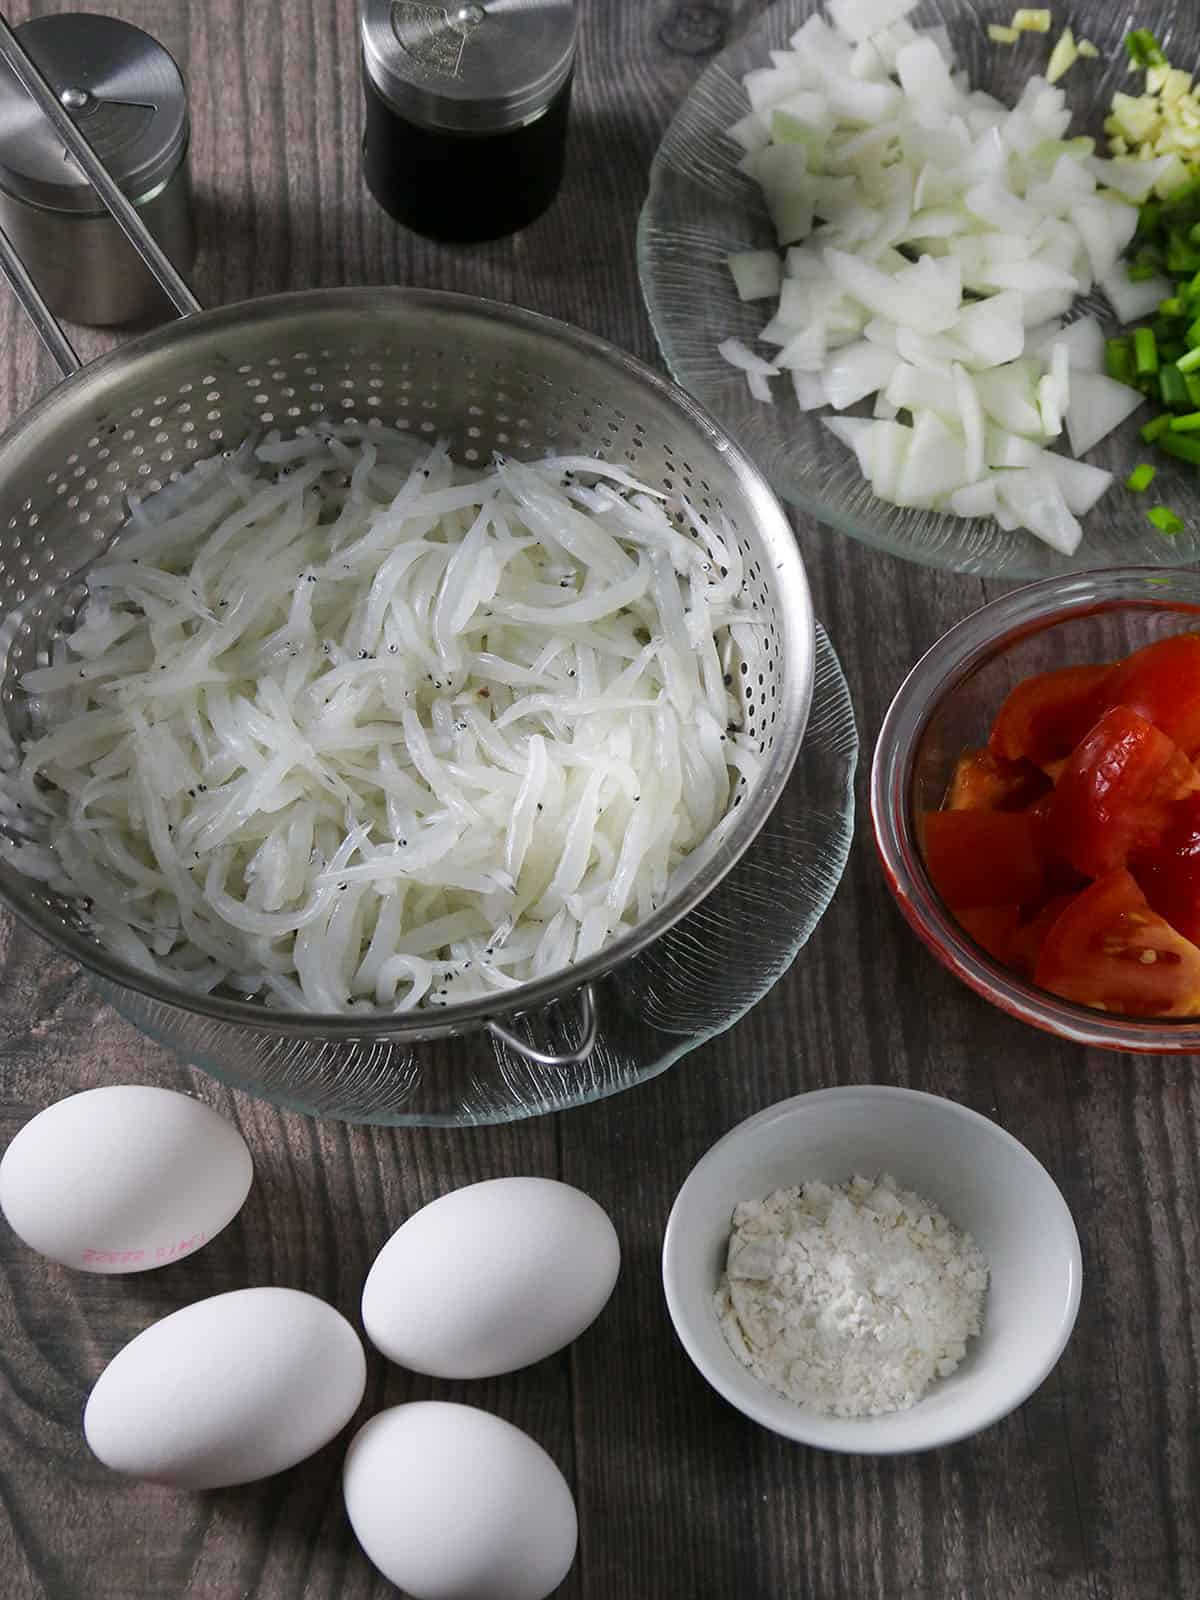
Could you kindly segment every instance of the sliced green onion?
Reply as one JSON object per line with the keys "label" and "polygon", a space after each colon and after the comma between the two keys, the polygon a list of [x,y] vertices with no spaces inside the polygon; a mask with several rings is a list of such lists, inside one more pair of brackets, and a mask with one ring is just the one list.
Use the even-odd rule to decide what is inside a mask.
{"label": "sliced green onion", "polygon": [[1175,361],[1175,365],[1181,373],[1190,373],[1200,368],[1200,347],[1196,347],[1189,350]]}
{"label": "sliced green onion", "polygon": [[1149,280],[1157,275],[1159,268],[1151,264],[1135,264],[1127,268],[1129,280],[1133,282],[1140,282]]}
{"label": "sliced green onion", "polygon": [[1172,189],[1170,193],[1163,202],[1163,209],[1174,211],[1188,205],[1200,195],[1200,178],[1194,177]]}
{"label": "sliced green onion", "polygon": [[1160,505],[1154,507],[1147,512],[1147,520],[1165,535],[1174,536],[1185,530],[1185,524],[1175,513],[1168,508]]}
{"label": "sliced green onion", "polygon": [[1133,333],[1133,349],[1135,369],[1139,377],[1153,376],[1159,369],[1159,357],[1156,338],[1153,329],[1149,327],[1139,327]]}
{"label": "sliced green onion", "polygon": [[1189,433],[1200,432],[1200,409],[1187,414],[1173,417],[1171,421],[1171,431]]}
{"label": "sliced green onion", "polygon": [[1145,443],[1153,443],[1170,430],[1171,417],[1169,413],[1163,412],[1149,421],[1140,428],[1140,436]]}
{"label": "sliced green onion", "polygon": [[1165,260],[1166,270],[1173,275],[1180,276],[1200,271],[1200,252],[1189,240],[1187,235],[1177,230],[1172,230],[1169,236]]}
{"label": "sliced green onion", "polygon": [[1156,474],[1156,468],[1152,465],[1145,462],[1135,467],[1126,480],[1126,487],[1133,492],[1141,493],[1149,486]]}
{"label": "sliced green onion", "polygon": [[1125,45],[1131,64],[1137,67],[1146,67],[1166,64],[1166,58],[1155,36],[1148,29],[1136,29],[1129,32],[1125,38]]}
{"label": "sliced green onion", "polygon": [[1165,406],[1172,409],[1178,409],[1191,405],[1184,376],[1177,363],[1161,368],[1159,375],[1159,388],[1162,401]]}
{"label": "sliced green onion", "polygon": [[1105,349],[1105,370],[1108,376],[1120,382],[1131,383],[1134,373],[1133,355],[1131,342],[1128,338],[1114,337],[1106,340]]}
{"label": "sliced green onion", "polygon": [[1162,318],[1178,318],[1185,315],[1185,304],[1182,298],[1175,296],[1162,300],[1157,309]]}
{"label": "sliced green onion", "polygon": [[1200,409],[1200,374],[1190,374],[1185,376],[1185,383],[1193,408]]}
{"label": "sliced green onion", "polygon": [[1200,465],[1200,439],[1169,431],[1164,433],[1155,441],[1160,449],[1170,455],[1195,465]]}

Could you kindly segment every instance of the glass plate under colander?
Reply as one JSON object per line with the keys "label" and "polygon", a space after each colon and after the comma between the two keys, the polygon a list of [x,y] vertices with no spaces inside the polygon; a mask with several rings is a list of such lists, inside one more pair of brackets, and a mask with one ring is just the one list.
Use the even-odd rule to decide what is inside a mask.
{"label": "glass plate under colander", "polygon": [[[236,1071],[237,1036],[220,1034],[212,1056],[193,1043],[187,1057],[219,1080],[284,1106],[325,1117],[387,1125],[465,1125],[507,1122],[598,1100],[650,1079],[741,1019],[785,973],[816,927],[842,876],[853,835],[853,784],[859,745],[852,706],[840,664],[824,630],[818,624],[812,707],[799,756],[781,797],[747,853],[698,908],[597,987],[599,1031],[596,1047],[585,1063],[547,1068],[525,1061],[481,1033],[419,1044],[401,1060],[384,1045],[363,1044],[351,1057],[344,1042],[330,1050],[327,1063],[309,1053],[299,1074],[293,1040],[276,1040],[270,1055],[255,1054],[245,1080]],[[129,989],[115,989],[93,976],[92,981],[109,1002],[140,1029],[155,1038],[153,1004]],[[570,1045],[573,1020],[557,1025],[553,1012],[522,1021],[532,1043],[547,1051]],[[562,1016],[572,1020],[575,1007],[566,1004]]]}

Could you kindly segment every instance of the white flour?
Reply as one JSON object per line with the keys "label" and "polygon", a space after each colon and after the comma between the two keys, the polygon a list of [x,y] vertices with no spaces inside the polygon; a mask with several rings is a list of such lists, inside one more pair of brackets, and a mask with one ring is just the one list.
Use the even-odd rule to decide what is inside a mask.
{"label": "white flour", "polygon": [[967,1339],[979,1332],[988,1275],[987,1264],[971,1237],[952,1225],[936,1208],[885,1175],[875,1180],[857,1176],[839,1187],[816,1182],[772,1192],[764,1200],[739,1203],[734,1213],[725,1274],[715,1300],[723,1331],[732,1349],[759,1378],[786,1397],[812,1409],[841,1416],[877,1415],[913,1406],[936,1378],[948,1376],[964,1357]]}

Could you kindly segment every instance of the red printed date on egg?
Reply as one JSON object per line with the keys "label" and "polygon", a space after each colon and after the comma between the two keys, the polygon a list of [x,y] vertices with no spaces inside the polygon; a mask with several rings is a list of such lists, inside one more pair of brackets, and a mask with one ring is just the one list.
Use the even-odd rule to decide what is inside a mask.
{"label": "red printed date on egg", "polygon": [[143,1262],[157,1264],[191,1252],[204,1243],[207,1237],[205,1232],[201,1231],[193,1235],[161,1246],[153,1250],[103,1250],[88,1248],[82,1252],[81,1262],[86,1265],[133,1265]]}

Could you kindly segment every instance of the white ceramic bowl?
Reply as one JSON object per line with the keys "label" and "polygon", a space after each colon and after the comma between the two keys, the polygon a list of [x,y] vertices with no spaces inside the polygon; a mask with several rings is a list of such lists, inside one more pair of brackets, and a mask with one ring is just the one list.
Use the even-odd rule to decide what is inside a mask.
{"label": "white ceramic bowl", "polygon": [[[700,1372],[723,1397],[753,1420],[786,1437],[825,1449],[867,1454],[905,1453],[942,1446],[980,1431],[1020,1405],[1052,1371],[1072,1331],[1081,1297],[1081,1258],[1077,1233],[1068,1206],[1048,1173],[1026,1148],[994,1122],[949,1100],[896,1087],[840,1087],[797,1096],[760,1112],[725,1135],[695,1166],[675,1199],[664,1239],[663,1276],[668,1308],[680,1341]],[[874,1177],[884,1171],[928,1199],[974,1237],[987,1259],[991,1274],[981,1333],[954,1375],[939,1382],[911,1409],[881,1417],[842,1419],[807,1410],[779,1395],[751,1374],[725,1342],[712,1300],[722,1274],[734,1205],[813,1178],[840,1184],[856,1173]]]}

